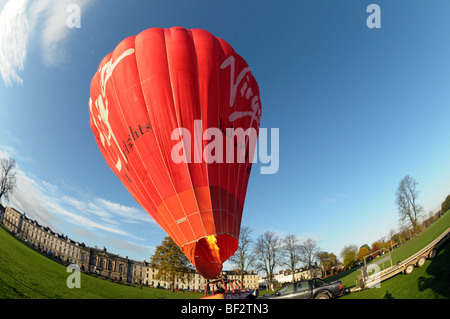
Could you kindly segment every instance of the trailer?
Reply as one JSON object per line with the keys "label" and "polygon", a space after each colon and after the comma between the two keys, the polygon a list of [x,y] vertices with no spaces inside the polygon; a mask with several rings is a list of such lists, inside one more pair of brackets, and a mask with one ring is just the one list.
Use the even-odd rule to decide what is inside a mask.
{"label": "trailer", "polygon": [[[406,259],[397,263],[396,265],[392,265],[392,259],[390,255],[390,251],[386,249],[382,249],[367,256],[364,260],[364,265],[361,269],[361,274],[359,278],[360,289],[365,289],[377,286],[383,281],[388,279],[400,273],[411,274],[415,267],[422,267],[425,263],[427,258],[431,259],[435,257],[439,248],[450,236],[450,228],[449,228],[432,242],[418,252]],[[382,254],[381,258],[367,265],[367,259],[374,254]]]}

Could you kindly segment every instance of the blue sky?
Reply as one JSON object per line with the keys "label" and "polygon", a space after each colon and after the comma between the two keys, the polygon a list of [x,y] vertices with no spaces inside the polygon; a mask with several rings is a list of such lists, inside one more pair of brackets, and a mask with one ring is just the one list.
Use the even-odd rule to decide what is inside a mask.
{"label": "blue sky", "polygon": [[[339,255],[344,246],[370,244],[398,228],[398,215],[395,203],[395,192],[401,179],[408,174],[419,182],[420,200],[426,211],[437,211],[441,203],[450,192],[450,172],[448,168],[450,128],[450,42],[449,2],[445,0],[429,2],[423,1],[212,1],[0,0],[0,156],[13,156],[17,161],[18,188],[10,204],[41,223],[90,246],[106,247],[109,251],[138,260],[148,259],[165,234],[136,202],[106,164],[99,151],[89,125],[89,85],[100,61],[123,39],[152,27],[168,27],[202,28],[229,42],[248,63],[260,87],[263,128],[279,128],[279,171],[272,175],[259,174],[260,163],[255,164],[250,180],[244,209],[243,224],[253,229],[255,237],[268,230],[280,235],[295,234],[301,239],[314,238],[321,249]],[[367,5],[377,3],[381,10],[381,29],[371,29],[366,26]],[[81,28],[68,28],[66,22],[70,14],[66,8],[71,4],[77,4],[81,10]]]}

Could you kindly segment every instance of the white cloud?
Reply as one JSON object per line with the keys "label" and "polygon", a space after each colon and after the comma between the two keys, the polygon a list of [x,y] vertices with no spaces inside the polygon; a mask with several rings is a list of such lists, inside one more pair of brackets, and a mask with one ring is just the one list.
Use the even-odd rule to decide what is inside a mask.
{"label": "white cloud", "polygon": [[136,244],[131,242],[122,240],[118,240],[117,238],[109,237],[108,236],[107,241],[112,244],[116,247],[120,248],[124,251],[130,252],[134,252],[142,256],[146,256],[145,255],[149,256],[150,252],[154,252],[156,249],[156,247],[152,246]]}
{"label": "white cloud", "polygon": [[80,9],[80,13],[85,12],[90,4],[96,1],[80,0],[9,0],[4,5],[0,14],[0,73],[7,87],[15,83],[22,85],[24,81],[20,75],[24,70],[27,54],[29,39],[35,36],[39,37],[41,48],[43,62],[45,66],[59,66],[65,62],[67,57],[67,51],[64,45],[65,41],[73,30],[67,26],[67,21],[71,13],[67,8],[71,5],[77,5]]}
{"label": "white cloud", "polygon": [[55,215],[51,213],[45,201],[40,197],[44,194],[42,188],[34,179],[27,176],[20,170],[16,169],[16,174],[17,190],[10,197],[11,206],[26,214],[27,217],[37,220],[40,224],[45,225],[51,228],[56,232],[60,232],[62,223],[61,221],[57,219]]}
{"label": "white cloud", "polygon": [[18,74],[24,70],[24,65],[27,54],[26,47],[28,39],[29,29],[29,23],[26,12],[28,0],[9,0],[4,6],[0,14],[0,73],[2,76],[6,86],[10,86],[14,81],[22,86],[23,80]]}
{"label": "white cloud", "polygon": [[31,157],[27,156],[23,156],[18,150],[13,147],[4,145],[0,145],[0,158],[2,154],[2,153],[7,154],[11,157],[24,163],[29,163],[33,161],[33,160]]}
{"label": "white cloud", "polygon": [[33,21],[36,21],[38,16],[44,16],[44,24],[41,36],[41,42],[43,57],[43,61],[46,66],[56,66],[65,62],[67,53],[64,43],[70,33],[73,29],[67,26],[67,21],[70,16],[69,6],[74,4],[79,6],[81,12],[85,12],[88,5],[93,3],[93,1],[83,0],[38,0],[34,6],[32,11]]}
{"label": "white cloud", "polygon": [[126,206],[103,199],[98,197],[93,200],[93,203],[89,203],[94,207],[96,207],[105,210],[111,214],[110,217],[119,219],[121,223],[126,223],[133,224],[145,222],[150,222],[148,221],[154,222],[154,220],[150,218],[148,214],[142,210],[132,207]]}
{"label": "white cloud", "polygon": [[[84,195],[82,199],[67,195],[57,186],[29,175],[16,166],[16,176],[17,188],[10,197],[10,205],[25,214],[30,218],[37,220],[41,224],[49,227],[53,230],[60,233],[62,229],[72,228],[83,229],[113,236],[122,236],[132,240],[142,241],[143,239],[135,234],[127,225],[140,224],[146,223],[155,225],[154,220],[142,209],[126,206],[101,198],[91,195]],[[8,153],[0,150],[0,158],[10,156]]]}

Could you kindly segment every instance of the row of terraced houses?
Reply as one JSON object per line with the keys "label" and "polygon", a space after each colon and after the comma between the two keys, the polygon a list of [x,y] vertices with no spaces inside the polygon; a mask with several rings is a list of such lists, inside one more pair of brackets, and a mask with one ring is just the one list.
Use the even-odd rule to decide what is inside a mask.
{"label": "row of terraced houses", "polygon": [[[136,261],[108,252],[106,248],[100,249],[97,247],[89,247],[82,243],[77,242],[63,235],[54,232],[48,227],[42,226],[35,220],[29,218],[24,214],[13,208],[9,207],[3,208],[0,204],[0,221],[9,231],[47,255],[60,261],[66,264],[77,264],[81,271],[103,277],[118,282],[128,284],[146,285],[156,287],[167,288],[171,287],[169,283],[155,278],[158,270],[154,268],[146,261]],[[204,290],[207,281],[195,271],[188,281],[183,282],[179,278],[175,285],[175,289],[196,290]],[[258,288],[258,274],[248,273],[244,275],[244,286],[251,289]],[[240,275],[235,271],[223,272],[231,279],[240,279]]]}

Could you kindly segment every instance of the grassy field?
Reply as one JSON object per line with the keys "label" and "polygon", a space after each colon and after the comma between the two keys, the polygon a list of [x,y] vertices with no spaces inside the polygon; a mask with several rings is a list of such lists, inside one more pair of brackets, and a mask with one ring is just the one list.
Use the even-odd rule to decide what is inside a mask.
{"label": "grassy field", "polygon": [[426,262],[425,265],[419,268],[416,267],[412,273],[408,275],[403,274],[399,274],[381,283],[380,288],[376,288],[368,289],[341,297],[344,299],[446,299],[450,298],[450,267],[448,266],[450,261],[450,246],[447,242],[435,258]]}
{"label": "grassy field", "polygon": [[144,288],[123,285],[111,282],[81,273],[81,288],[68,288],[66,282],[71,273],[67,272],[66,267],[40,254],[7,232],[4,228],[0,227],[0,299],[7,299],[120,299],[155,299],[159,298],[170,299],[181,299],[190,298],[197,299],[203,295],[199,293],[177,292],[173,293],[167,290],[145,287]]}

